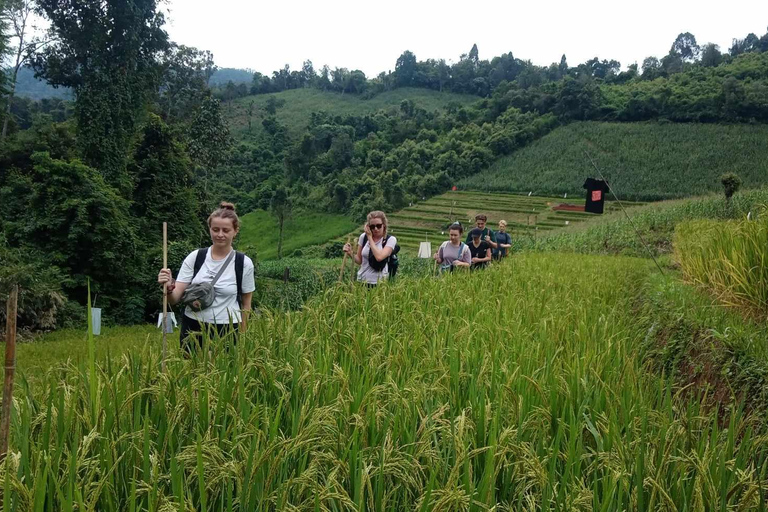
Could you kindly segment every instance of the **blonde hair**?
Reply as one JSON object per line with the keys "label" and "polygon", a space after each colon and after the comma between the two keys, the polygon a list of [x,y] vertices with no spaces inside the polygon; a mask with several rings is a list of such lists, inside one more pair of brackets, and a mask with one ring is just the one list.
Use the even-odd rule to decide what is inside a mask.
{"label": "blonde hair", "polygon": [[376,219],[381,219],[383,224],[383,231],[382,235],[386,237],[388,226],[388,220],[385,213],[382,211],[372,211],[368,213],[366,223],[370,224],[371,220]]}
{"label": "blonde hair", "polygon": [[235,211],[235,205],[231,203],[227,202],[221,202],[218,208],[212,212],[208,218],[207,222],[210,229],[212,219],[217,218],[221,218],[228,219],[232,220],[233,227],[236,231],[239,230],[239,218]]}
{"label": "blonde hair", "polygon": [[499,222],[499,226],[503,226],[505,227],[507,226],[507,222],[504,220],[500,220]]}

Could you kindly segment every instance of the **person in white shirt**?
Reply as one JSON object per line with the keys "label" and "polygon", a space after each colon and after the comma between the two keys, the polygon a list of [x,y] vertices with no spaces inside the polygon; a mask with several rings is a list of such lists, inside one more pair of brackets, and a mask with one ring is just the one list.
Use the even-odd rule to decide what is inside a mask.
{"label": "person in white shirt", "polygon": [[[208,307],[199,311],[186,307],[182,316],[181,337],[182,345],[189,349],[186,338],[193,333],[198,333],[204,330],[210,334],[217,333],[220,337],[225,335],[230,326],[236,331],[246,329],[247,314],[251,309],[252,295],[255,289],[254,266],[250,258],[241,254],[242,262],[241,296],[238,297],[238,286],[236,268],[237,255],[233,254],[232,241],[239,231],[240,223],[233,204],[224,202],[207,218],[212,244],[209,248],[195,250],[185,258],[176,280],[172,279],[171,270],[167,268],[161,269],[157,279],[160,284],[168,283],[168,302],[173,305],[179,302],[190,283],[212,282],[224,265],[227,264],[214,286],[215,293],[213,303]],[[205,251],[205,258],[196,275],[194,270],[200,251]]]}
{"label": "person in white shirt", "polygon": [[449,225],[449,240],[442,243],[438,250],[433,256],[439,265],[441,272],[452,271],[457,267],[464,267],[469,268],[471,264],[471,252],[468,246],[461,241],[461,237],[463,232],[463,226],[457,222]]}
{"label": "person in white shirt", "polygon": [[364,233],[359,236],[357,253],[353,254],[351,244],[345,243],[343,251],[353,257],[355,263],[360,266],[357,276],[357,281],[365,284],[370,287],[376,286],[379,282],[387,279],[389,275],[387,260],[392,254],[397,244],[395,236],[387,236],[387,230],[388,222],[385,213],[381,211],[372,211],[367,216],[367,220],[364,226]]}

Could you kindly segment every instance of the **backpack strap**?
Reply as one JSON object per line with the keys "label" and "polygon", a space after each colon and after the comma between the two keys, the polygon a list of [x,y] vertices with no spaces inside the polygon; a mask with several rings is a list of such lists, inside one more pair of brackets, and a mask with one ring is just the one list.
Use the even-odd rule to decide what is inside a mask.
{"label": "backpack strap", "polygon": [[364,234],[363,237],[363,241],[361,245],[361,247],[363,247],[364,248],[368,241],[367,234]]}
{"label": "backpack strap", "polygon": [[208,251],[208,247],[198,249],[195,262],[194,264],[192,280],[194,280],[194,277],[197,275],[205,261]]}
{"label": "backpack strap", "polygon": [[238,251],[235,257],[235,268],[237,287],[237,300],[238,306],[242,307],[241,304],[243,275],[245,254]]}

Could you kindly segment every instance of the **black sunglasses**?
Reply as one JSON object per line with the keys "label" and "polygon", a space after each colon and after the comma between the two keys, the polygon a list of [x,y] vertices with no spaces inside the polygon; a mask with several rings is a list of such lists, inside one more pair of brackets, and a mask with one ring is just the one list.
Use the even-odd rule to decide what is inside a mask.
{"label": "black sunglasses", "polygon": [[369,227],[372,229],[381,229],[383,226],[383,224],[379,223],[381,224],[369,224]]}

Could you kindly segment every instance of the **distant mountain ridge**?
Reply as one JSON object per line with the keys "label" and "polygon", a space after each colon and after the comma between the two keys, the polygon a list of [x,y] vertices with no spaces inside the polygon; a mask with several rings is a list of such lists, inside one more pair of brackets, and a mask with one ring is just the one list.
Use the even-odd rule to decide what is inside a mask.
{"label": "distant mountain ridge", "polygon": [[[74,99],[70,89],[62,87],[56,88],[50,85],[43,80],[35,78],[33,69],[25,67],[19,71],[16,89],[16,96],[37,100],[49,98]],[[244,83],[249,84],[252,82],[253,74],[253,70],[232,68],[219,68],[211,77],[209,81],[210,86],[224,85],[231,80],[234,84]]]}

